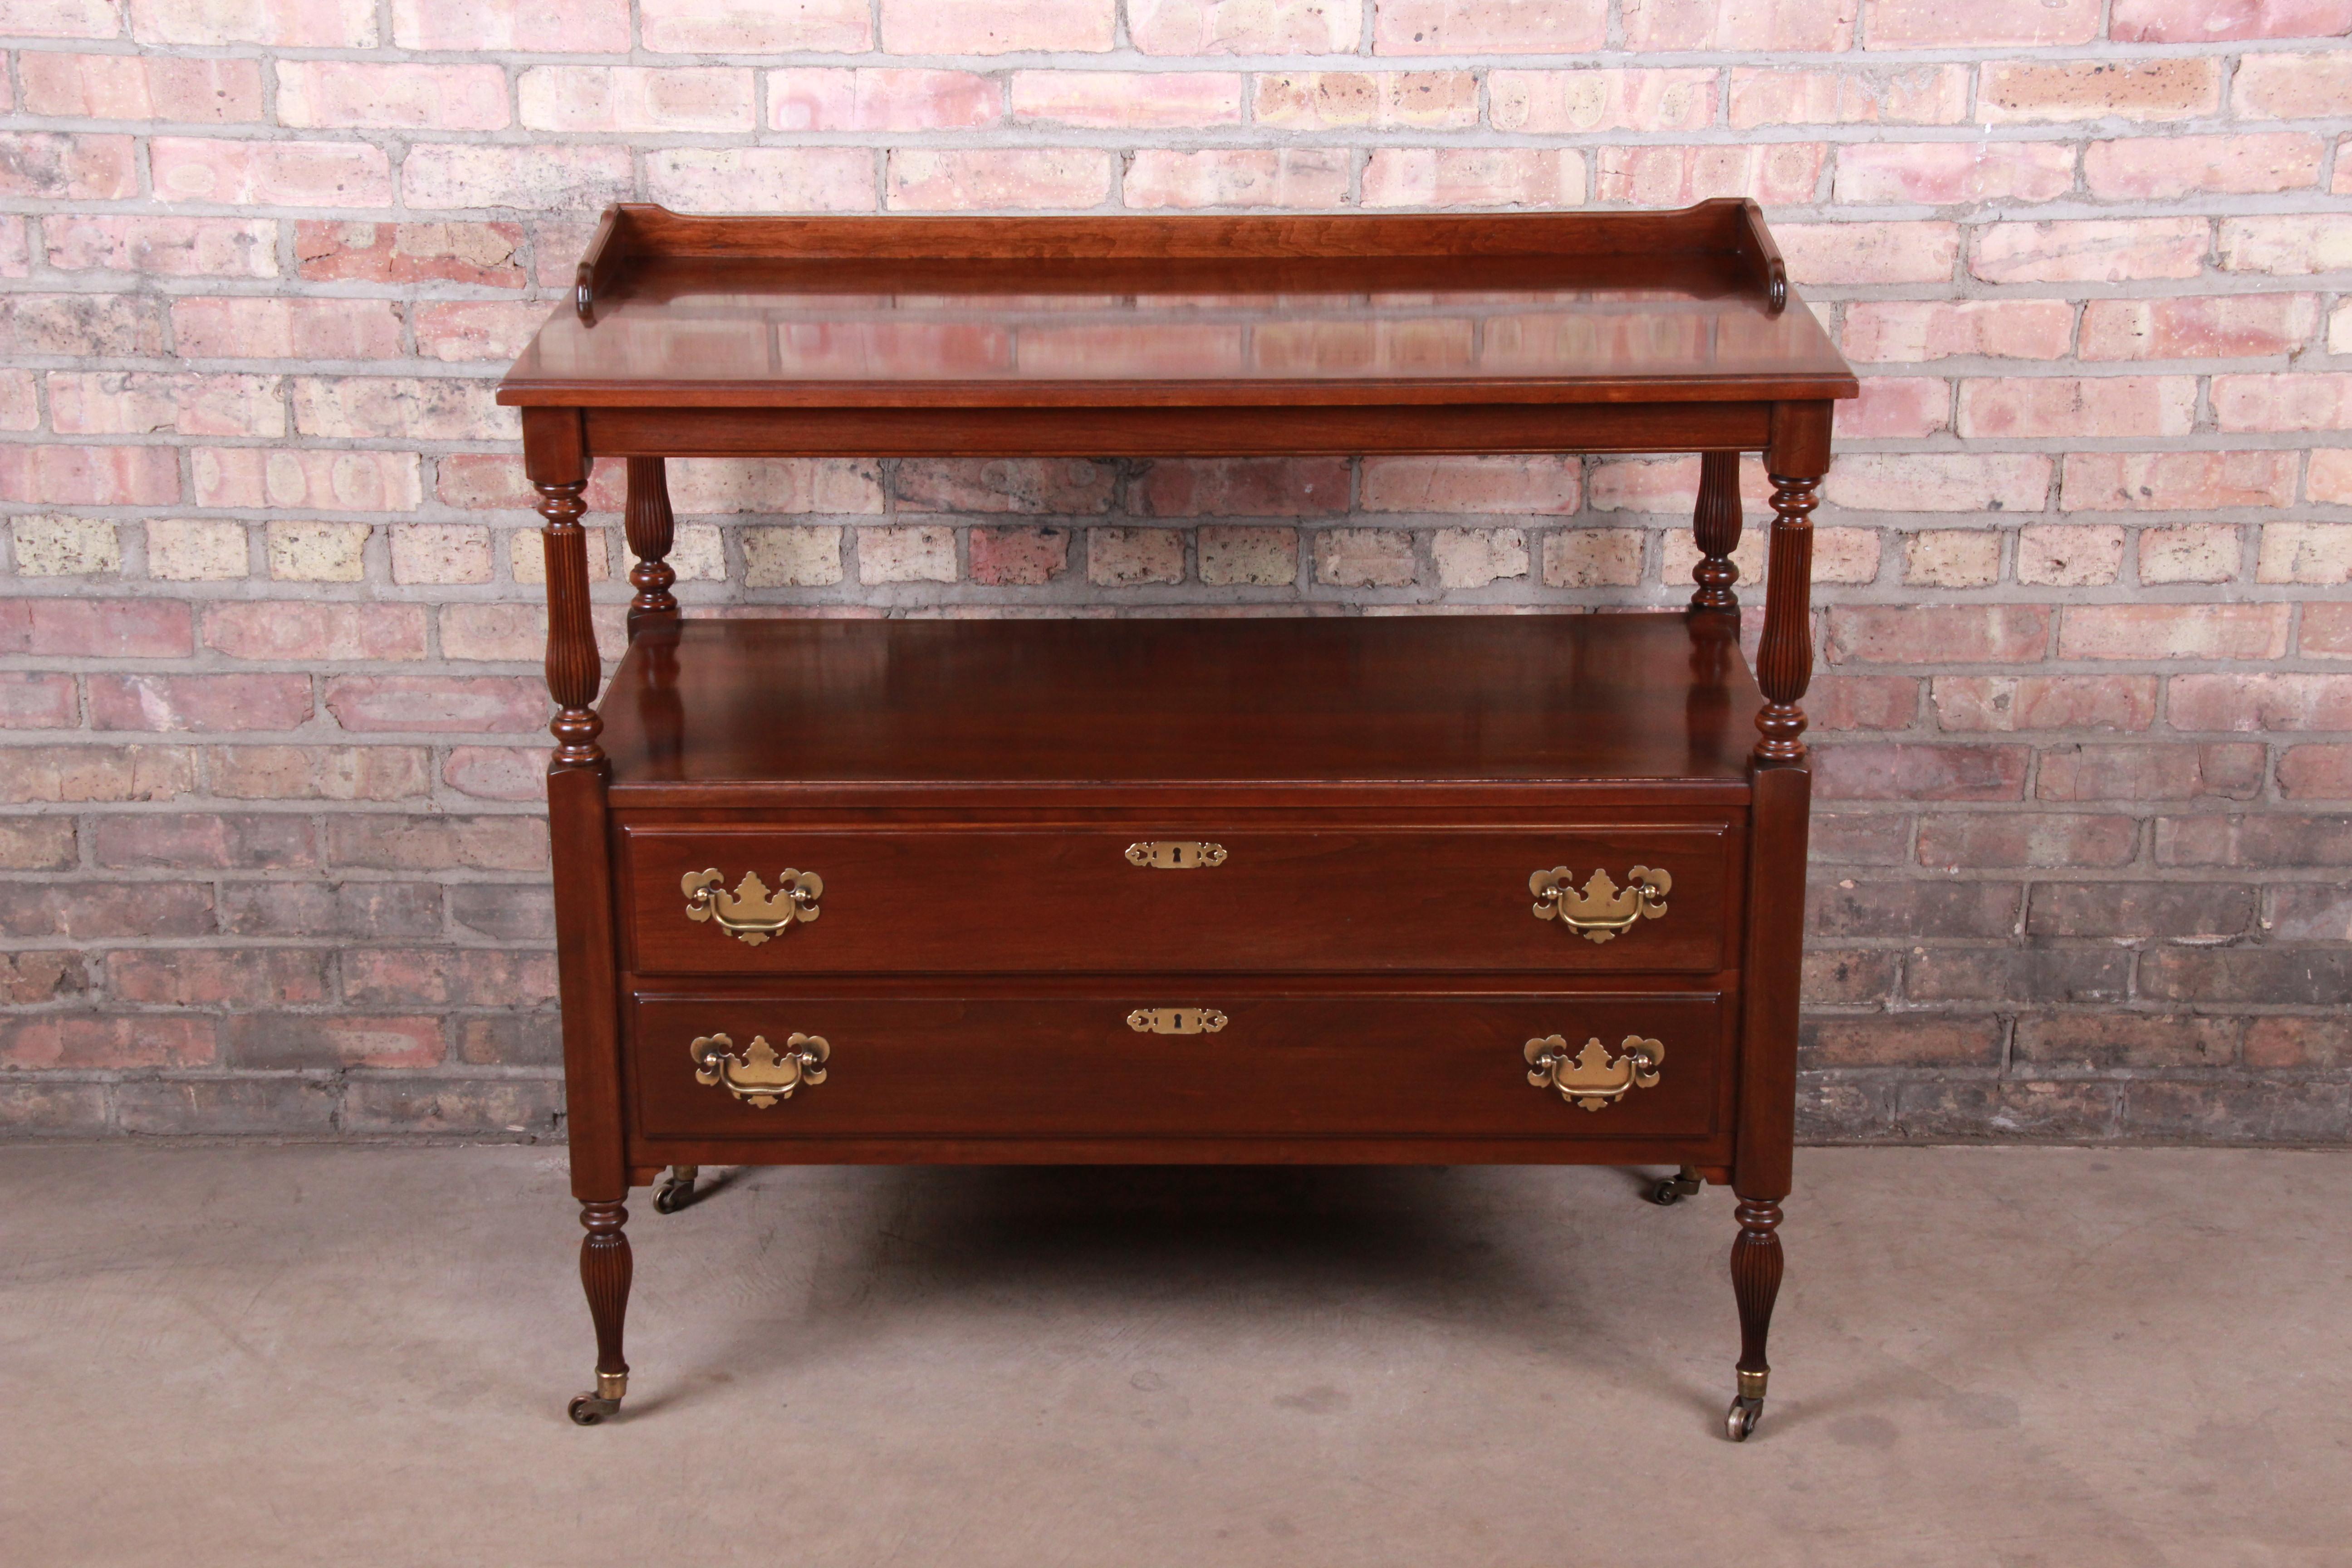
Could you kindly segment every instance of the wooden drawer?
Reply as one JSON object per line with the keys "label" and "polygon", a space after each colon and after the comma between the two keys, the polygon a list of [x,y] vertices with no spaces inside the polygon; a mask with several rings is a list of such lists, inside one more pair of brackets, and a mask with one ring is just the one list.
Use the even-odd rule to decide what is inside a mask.
{"label": "wooden drawer", "polygon": [[[896,826],[887,831],[781,831],[770,828],[625,827],[622,897],[633,969],[643,973],[1062,973],[1355,971],[1712,972],[1731,966],[1736,833],[1730,824],[1219,830],[1213,824],[1138,823],[1131,827],[1013,828]],[[1638,866],[1669,872],[1671,889],[1622,933],[1598,942],[1536,912],[1530,874],[1565,867],[1579,895],[1597,870],[1625,885]],[[787,868],[821,877],[814,920],[796,921],[754,944],[730,934],[719,918],[691,919],[682,878],[716,871],[714,896],[736,889],[749,872],[773,896]],[[1130,847],[1152,844],[1214,844],[1219,863],[1175,869],[1131,863]],[[780,919],[789,907],[772,899],[767,912]]]}
{"label": "wooden drawer", "polygon": [[[636,995],[629,1011],[632,1121],[639,1137],[728,1140],[969,1137],[1203,1136],[1703,1137],[1719,1125],[1727,1082],[1733,1010],[1721,994],[1303,994],[1258,986],[1254,994],[1160,977],[1076,994],[1042,994],[1045,986],[982,998],[889,996],[812,986],[789,995]],[[824,1079],[780,1097],[743,1066],[790,1050],[795,1035],[824,1041]],[[1572,1057],[1601,1047],[1567,1069],[1578,1099],[1531,1082],[1528,1042],[1557,1037]],[[1139,1031],[1132,1014],[1151,1007],[1213,1010],[1213,1033]],[[1623,1086],[1629,1037],[1658,1042],[1654,1083]]]}

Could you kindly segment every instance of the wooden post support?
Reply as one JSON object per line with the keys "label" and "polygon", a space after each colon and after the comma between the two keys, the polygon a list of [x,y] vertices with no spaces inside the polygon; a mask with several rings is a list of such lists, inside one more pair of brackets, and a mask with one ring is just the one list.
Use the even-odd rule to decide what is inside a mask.
{"label": "wooden post support", "polygon": [[592,706],[601,682],[601,659],[591,618],[585,531],[581,523],[589,466],[581,418],[577,410],[534,407],[523,411],[526,472],[540,495],[549,620],[545,678],[559,710],[550,728],[558,743],[551,769],[603,768],[605,757],[597,741],[603,723]]}
{"label": "wooden post support", "polygon": [[1766,702],[1756,721],[1761,735],[1754,753],[1760,763],[1801,763],[1807,752],[1801,737],[1807,722],[1798,703],[1809,686],[1812,661],[1810,597],[1812,536],[1811,515],[1818,503],[1817,488],[1829,462],[1830,402],[1775,405],[1767,463],[1772,484],[1774,518],[1769,542],[1765,620],[1759,651],[1757,677]]}
{"label": "wooden post support", "polygon": [[667,489],[665,459],[659,457],[626,458],[627,488],[625,516],[627,542],[635,561],[628,576],[635,592],[627,613],[627,631],[633,642],[645,621],[677,617],[679,605],[671,592],[677,574],[667,560],[674,542],[674,516]]}
{"label": "wooden post support", "polygon": [[1696,610],[1737,611],[1739,604],[1733,589],[1739,570],[1730,558],[1740,542],[1743,523],[1738,481],[1739,453],[1732,451],[1711,451],[1701,454],[1701,482],[1694,519],[1695,540],[1702,557],[1693,569],[1693,580],[1699,585],[1690,603]]}

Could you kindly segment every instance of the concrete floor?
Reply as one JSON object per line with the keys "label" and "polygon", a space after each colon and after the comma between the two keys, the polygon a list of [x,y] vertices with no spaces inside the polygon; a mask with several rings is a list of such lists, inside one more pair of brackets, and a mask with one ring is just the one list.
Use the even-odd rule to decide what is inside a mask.
{"label": "concrete floor", "polygon": [[593,1363],[562,1153],[535,1149],[108,1145],[0,1147],[0,1556],[15,1568],[73,1565],[886,1563],[940,1568],[1230,1564],[1984,1565],[1988,1568],[2344,1568],[2352,1548],[2352,1152],[1853,1149],[1801,1153],[1766,1423],[1745,1447],[1719,1436],[1737,1333],[1724,1265],[1731,1204],[1721,1189],[1660,1211],[1622,1170],[1034,1171],[834,1169],[744,1171],[675,1217],[635,1202],[634,1392],[618,1423],[581,1430],[562,1415]]}

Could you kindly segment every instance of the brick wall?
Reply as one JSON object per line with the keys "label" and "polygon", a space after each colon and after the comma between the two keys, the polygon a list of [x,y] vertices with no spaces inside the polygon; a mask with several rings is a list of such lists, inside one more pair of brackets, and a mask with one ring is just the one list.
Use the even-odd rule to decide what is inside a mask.
{"label": "brick wall", "polygon": [[[538,548],[495,376],[557,296],[600,205],[624,195],[706,210],[1041,210],[1649,206],[1741,193],[1765,203],[1800,283],[1864,374],[1820,517],[1819,796],[1806,1112],[1813,1137],[2341,1139],[2352,1126],[2352,0],[0,0],[0,1126],[30,1132],[546,1131],[560,1103],[542,816]],[[684,600],[865,614],[1673,604],[1687,594],[1693,462],[1559,459],[1153,463],[1150,462],[677,464]],[[595,534],[605,647],[617,647],[619,540]],[[591,495],[609,526],[620,496],[608,465]]]}

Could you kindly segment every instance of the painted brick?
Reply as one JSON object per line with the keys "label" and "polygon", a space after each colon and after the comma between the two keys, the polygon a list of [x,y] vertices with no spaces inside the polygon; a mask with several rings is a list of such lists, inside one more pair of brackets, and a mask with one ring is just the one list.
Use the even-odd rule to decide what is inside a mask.
{"label": "painted brick", "polygon": [[1362,174],[1362,201],[1367,207],[1465,207],[1574,205],[1585,200],[1585,165],[1575,151],[1527,148],[1383,148],[1375,149]]}
{"label": "painted brick", "polygon": [[1977,113],[1988,123],[2066,122],[2110,119],[2150,123],[2210,116],[2220,109],[2222,75],[2221,59],[2201,58],[2145,59],[2090,59],[2071,61],[1989,60],[1980,68]]}
{"label": "painted brick", "polygon": [[973,129],[995,123],[1003,117],[1003,89],[994,79],[969,72],[934,69],[802,68],[770,73],[767,83],[770,124],[777,130],[826,132],[914,131]]}
{"label": "painted brick", "polygon": [[2271,660],[2284,654],[2291,605],[2279,604],[2175,605],[2153,604],[2127,605],[2070,605],[2063,612],[2059,636],[2059,658],[2072,658],[2144,659],[2197,658]]}
{"label": "painted brick", "polygon": [[1607,0],[1376,0],[1372,44],[1376,53],[1387,55],[1494,53],[1503,55],[1597,52],[1607,45]]}
{"label": "painted brick", "polygon": [[2153,676],[1936,676],[1930,683],[1930,700],[1938,728],[1949,731],[2008,731],[2049,729],[2082,729],[2123,731],[2145,731],[2154,723],[2158,679]]}
{"label": "painted brick", "polygon": [[[644,47],[656,53],[746,54],[793,52],[859,52],[875,47],[872,15],[866,0],[804,0],[790,5],[746,5],[740,0],[641,0],[639,10]],[[623,41],[612,46],[615,51],[626,49],[625,19]],[[890,47],[905,47],[893,39]]]}
{"label": "painted brick", "polygon": [[1863,26],[1866,47],[1876,48],[1954,48],[1978,45],[2002,47],[2071,45],[2085,43],[2098,37],[2101,5],[2092,0],[1980,0],[1958,12],[1938,0],[1864,0]]}
{"label": "painted brick", "polygon": [[310,721],[313,712],[310,678],[301,674],[166,675],[92,674],[88,677],[91,728],[102,731],[201,731],[291,730]]}
{"label": "painted brick", "polygon": [[1970,273],[1987,283],[2109,282],[2198,277],[2210,243],[2206,220],[2199,218],[2073,220],[2039,223],[1997,223],[1978,230]]}
{"label": "painted brick", "polygon": [[1834,198],[1841,203],[1951,205],[1990,202],[2040,202],[2067,195],[2075,184],[2075,150],[2063,142],[1853,143],[1840,148],[1834,181]]}
{"label": "painted brick", "polygon": [[1102,204],[1110,195],[1113,179],[1112,161],[1107,153],[1079,148],[901,149],[889,153],[886,177],[888,206],[897,210],[953,210],[975,208],[1087,208]]}
{"label": "painted brick", "polygon": [[1734,129],[1820,124],[1959,124],[1969,119],[1969,73],[1965,66],[1933,66],[1825,69],[1734,67],[1730,75],[1728,116]]}
{"label": "painted brick", "polygon": [[2067,510],[2206,510],[2237,507],[2276,507],[2293,502],[2295,465],[2293,453],[2268,451],[2210,452],[2185,451],[2162,453],[2071,453],[2065,459],[2062,481],[2061,509]]}
{"label": "painted brick", "polygon": [[1707,69],[1611,69],[1586,68],[1562,70],[1494,70],[1487,77],[1490,121],[1496,131],[1540,134],[1562,134],[1623,130],[1652,133],[1700,129],[1714,123],[1717,110],[1718,74]]}
{"label": "painted brick", "polygon": [[1953,302],[1917,301],[1858,302],[1848,307],[1843,335],[1844,352],[1856,362],[1906,364],[1958,355],[2051,361],[2066,355],[2074,337],[2074,308],[2061,300],[1970,300]]}
{"label": "painted brick", "polygon": [[1346,200],[1350,162],[1346,151],[1308,149],[1181,151],[1149,148],[1134,153],[1121,184],[1123,205],[1134,208],[1272,207],[1309,209],[1339,205]]}
{"label": "painted brick", "polygon": [[[1251,118],[1255,125],[1284,130],[1381,128],[1469,129],[1479,122],[1478,80],[1471,71],[1260,73],[1253,78]],[[1528,105],[1515,97],[1509,106],[1498,96],[1494,111],[1497,129],[1506,129],[1503,121]],[[1507,73],[1490,74],[1490,92],[1494,79]]]}
{"label": "painted brick", "polygon": [[509,124],[505,71],[496,65],[437,65],[374,64],[341,60],[280,60],[277,66],[278,122],[289,127],[400,129],[440,131],[501,130]]}
{"label": "painted brick", "polygon": [[[37,115],[110,120],[161,120],[180,122],[247,122],[263,118],[261,64],[256,60],[26,50],[17,57],[24,112]],[[9,23],[10,33],[24,30]]]}
{"label": "painted brick", "polygon": [[2108,35],[2118,43],[2205,43],[2229,39],[2331,36],[2352,28],[2352,4],[2345,0],[2115,0]]}
{"label": "painted brick", "polygon": [[2318,321],[2318,298],[2305,294],[2089,301],[2084,307],[2081,354],[2086,360],[2168,359],[2202,357],[2245,357],[2289,353],[2308,342]]}
{"label": "painted brick", "polygon": [[1292,55],[1353,51],[1358,42],[1363,0],[1127,0],[1127,26],[1135,47],[1150,55]]}

